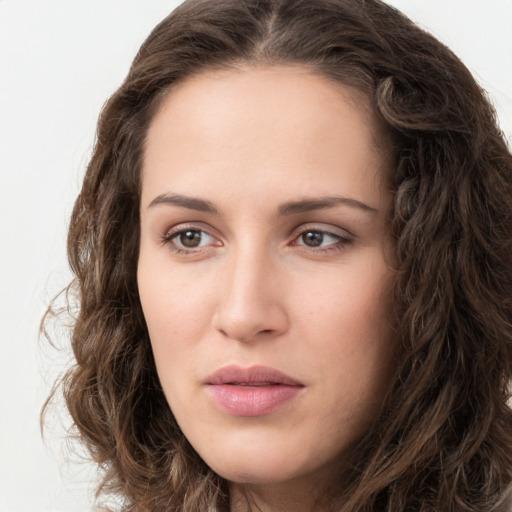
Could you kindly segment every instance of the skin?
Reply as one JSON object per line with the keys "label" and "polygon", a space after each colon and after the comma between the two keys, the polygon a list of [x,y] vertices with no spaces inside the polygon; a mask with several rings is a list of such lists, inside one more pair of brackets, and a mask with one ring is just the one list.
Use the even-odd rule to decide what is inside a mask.
{"label": "skin", "polygon": [[[249,66],[235,69],[205,72],[186,80],[170,92],[153,119],[148,132],[143,165],[138,286],[159,375],[167,400],[182,430],[204,461],[216,472],[231,482],[232,510],[247,510],[245,494],[263,510],[317,510],[328,506],[319,497],[340,472],[351,449],[377,415],[390,378],[392,338],[390,294],[392,252],[387,222],[391,196],[385,184],[387,159],[375,143],[374,125],[363,100],[354,90],[328,81],[304,68],[289,66]],[[213,372],[229,364],[271,366],[304,384],[299,394],[270,413],[254,417],[238,417],[221,410],[206,389],[205,381]],[[283,204],[341,196],[345,201],[291,208],[283,215]],[[198,203],[168,200],[177,195],[207,201],[217,212],[197,210]],[[198,246],[187,247],[186,231]]]}

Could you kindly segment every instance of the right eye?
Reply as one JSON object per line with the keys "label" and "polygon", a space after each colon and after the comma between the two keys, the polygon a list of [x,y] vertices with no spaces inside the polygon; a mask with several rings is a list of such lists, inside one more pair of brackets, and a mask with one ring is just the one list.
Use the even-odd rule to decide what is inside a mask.
{"label": "right eye", "polygon": [[210,235],[204,231],[196,228],[185,228],[183,229],[175,230],[165,236],[164,242],[170,244],[174,250],[183,251],[198,249],[215,244],[215,239]]}

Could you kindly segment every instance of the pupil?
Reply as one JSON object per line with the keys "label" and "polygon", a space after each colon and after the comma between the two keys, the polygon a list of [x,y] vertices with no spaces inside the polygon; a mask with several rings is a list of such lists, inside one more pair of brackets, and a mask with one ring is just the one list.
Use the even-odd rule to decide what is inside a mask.
{"label": "pupil", "polygon": [[180,241],[183,246],[188,247],[196,247],[200,244],[201,240],[201,236],[200,232],[196,231],[187,231],[180,234]]}
{"label": "pupil", "polygon": [[305,244],[312,247],[316,247],[321,245],[323,241],[323,235],[321,232],[311,231],[309,232],[308,232],[303,235],[303,239]]}

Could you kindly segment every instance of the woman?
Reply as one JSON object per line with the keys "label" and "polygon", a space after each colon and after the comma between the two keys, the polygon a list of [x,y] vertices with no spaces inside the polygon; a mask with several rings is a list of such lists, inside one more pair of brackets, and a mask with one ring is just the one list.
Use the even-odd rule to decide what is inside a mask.
{"label": "woman", "polygon": [[450,51],[395,10],[378,1],[328,0],[194,0],[186,2],[155,28],[139,52],[124,83],[106,104],[99,121],[97,142],[70,224],[68,248],[80,305],[71,339],[77,363],[62,380],[67,404],[77,430],[94,459],[105,471],[100,491],[119,496],[130,511],[206,510],[481,511],[504,510],[512,479],[512,416],[507,404],[512,358],[512,204],[512,157],[496,125],[493,110],[467,70]]}

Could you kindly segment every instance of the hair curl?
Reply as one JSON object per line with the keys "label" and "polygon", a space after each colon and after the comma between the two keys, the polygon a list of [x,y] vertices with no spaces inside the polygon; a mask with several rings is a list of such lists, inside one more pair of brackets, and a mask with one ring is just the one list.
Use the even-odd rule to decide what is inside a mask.
{"label": "hair curl", "polygon": [[228,484],[208,468],[186,440],[175,421],[160,387],[138,295],[136,278],[139,238],[139,206],[141,163],[147,129],[165,94],[176,84],[201,71],[247,64],[297,64],[364,93],[392,139],[396,165],[390,177],[394,198],[391,227],[396,240],[397,276],[394,289],[398,372],[380,417],[360,442],[351,473],[345,476],[332,509],[346,512],[405,511],[489,512],[498,509],[512,483],[512,414],[507,404],[512,367],[512,156],[496,123],[494,110],[464,65],[443,45],[390,6],[376,0],[187,0],[155,28],[139,51],[123,84],[106,104],[100,116],[95,147],[69,226],[68,251],[79,307],[71,338],[76,363],[61,380],[65,398],[75,427],[94,460],[105,470],[99,491],[121,495],[130,511],[195,511],[228,509]]}

